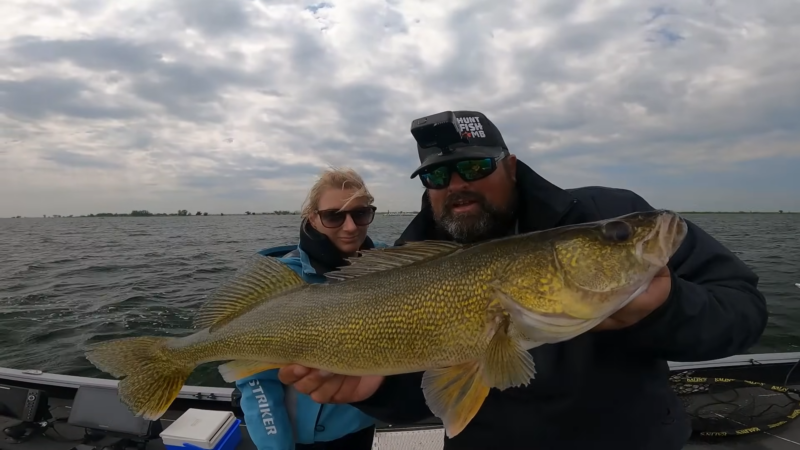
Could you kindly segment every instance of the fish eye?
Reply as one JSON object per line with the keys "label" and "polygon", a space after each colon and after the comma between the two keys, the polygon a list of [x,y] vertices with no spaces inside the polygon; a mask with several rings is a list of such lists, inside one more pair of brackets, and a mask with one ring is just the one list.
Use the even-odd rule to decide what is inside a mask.
{"label": "fish eye", "polygon": [[624,242],[631,238],[633,234],[633,229],[631,225],[623,221],[612,221],[605,224],[602,229],[605,239],[614,242]]}

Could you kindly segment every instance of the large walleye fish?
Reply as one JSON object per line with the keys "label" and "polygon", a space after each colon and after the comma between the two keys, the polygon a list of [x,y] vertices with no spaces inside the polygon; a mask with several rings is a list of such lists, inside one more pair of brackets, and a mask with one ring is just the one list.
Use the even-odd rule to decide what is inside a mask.
{"label": "large walleye fish", "polygon": [[135,415],[154,420],[164,414],[195,367],[204,362],[231,360],[218,368],[226,381],[231,382],[256,373],[294,363],[339,374],[360,375],[388,375],[425,371],[421,387],[431,411],[443,421],[448,437],[456,436],[477,413],[490,389],[526,385],[535,376],[534,362],[528,350],[542,344],[563,341],[587,331],[640,294],[680,245],[686,234],[686,223],[674,212],[660,210],[630,214],[613,219],[524,234],[469,246],[439,241],[416,242],[397,247],[365,251],[349,265],[327,275],[338,282],[310,285],[277,260],[257,255],[212,294],[194,319],[199,331],[184,337],[133,337],[93,344],[85,355],[96,367],[120,379],[119,396]]}

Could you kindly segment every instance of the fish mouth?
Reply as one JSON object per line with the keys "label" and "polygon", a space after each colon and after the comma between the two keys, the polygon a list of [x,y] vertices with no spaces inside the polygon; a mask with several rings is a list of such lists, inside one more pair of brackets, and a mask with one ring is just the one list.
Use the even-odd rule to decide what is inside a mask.
{"label": "fish mouth", "polygon": [[[642,260],[659,267],[665,266],[671,257],[681,245],[688,231],[687,225],[684,219],[674,212],[668,211],[664,211],[656,218],[657,223],[646,237],[640,242],[636,244],[636,256]],[[654,240],[657,241],[657,251],[651,252],[644,252],[645,246]]]}

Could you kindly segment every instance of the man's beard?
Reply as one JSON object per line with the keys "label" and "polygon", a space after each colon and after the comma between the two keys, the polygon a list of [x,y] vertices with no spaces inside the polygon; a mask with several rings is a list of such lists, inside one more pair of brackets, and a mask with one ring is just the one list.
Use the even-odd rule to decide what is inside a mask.
{"label": "man's beard", "polygon": [[[454,193],[447,197],[441,212],[434,213],[437,226],[451,237],[454,241],[462,243],[472,243],[506,236],[510,233],[516,219],[517,194],[516,190],[512,190],[512,194],[507,205],[500,207],[493,206],[479,193],[465,191]],[[457,213],[453,211],[453,205],[460,201],[473,201],[478,207],[478,212]]]}

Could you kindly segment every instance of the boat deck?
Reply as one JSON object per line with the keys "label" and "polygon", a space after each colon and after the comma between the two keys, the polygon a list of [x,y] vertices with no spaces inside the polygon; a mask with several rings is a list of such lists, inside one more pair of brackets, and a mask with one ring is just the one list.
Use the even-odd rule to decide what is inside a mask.
{"label": "boat deck", "polygon": [[[46,379],[32,381],[37,378],[23,372],[0,368],[0,383],[47,390],[50,397],[49,401],[51,414],[57,421],[45,436],[35,436],[23,443],[14,443],[0,433],[0,450],[73,450],[84,437],[84,429],[70,426],[66,421],[76,389],[81,385],[116,385],[116,381],[91,379],[44,374]],[[800,358],[800,353],[782,354],[744,355],[711,362],[687,364],[671,364],[674,371],[693,370],[692,377],[720,377],[763,382],[780,386],[800,387],[800,368],[795,364]],[[692,438],[685,450],[712,450],[735,449],[762,450],[800,450],[800,418],[770,430],[747,435],[716,438]],[[439,423],[431,422],[409,427],[378,426],[374,443],[373,450],[441,449],[444,435]],[[170,410],[160,419],[164,429],[188,408],[197,408],[233,411],[241,420],[242,411],[231,402],[232,390],[223,388],[203,388],[186,386]],[[118,438],[106,437],[76,450],[101,450],[118,442]],[[241,424],[242,443],[236,449],[243,450],[257,449],[248,436],[246,425]],[[159,439],[147,443],[146,450],[166,449]],[[18,422],[0,417],[0,431]]]}
{"label": "boat deck", "polygon": [[[800,450],[800,422],[791,422],[770,432],[743,436],[720,438],[715,442],[700,442],[694,438],[684,449],[689,450],[725,450],[729,449],[752,450]],[[421,427],[415,428],[381,427],[376,433],[374,450],[441,449],[444,436],[443,429],[436,427]],[[25,442],[15,444],[0,434],[0,450],[70,450],[80,443],[84,436],[84,430],[64,423],[56,423],[53,429],[48,430],[45,437],[37,436]],[[54,408],[52,413],[55,419],[61,419],[65,422],[69,414],[68,401],[50,402],[60,404]],[[246,426],[241,424],[242,441],[236,450],[257,450],[246,430]],[[120,439],[107,437],[87,445],[98,450],[115,443]],[[161,419],[164,429],[182,413],[170,411]],[[165,446],[158,439],[147,443],[146,450],[165,450]],[[17,422],[11,420],[0,418],[0,430]]]}
{"label": "boat deck", "polygon": [[[70,410],[71,400],[63,399],[50,399],[51,413],[56,422],[52,428],[46,431],[45,437],[36,436],[26,442],[18,443],[11,442],[4,434],[0,434],[0,449],[5,450],[69,450],[80,444],[84,437],[84,429],[72,426],[66,423]],[[92,442],[86,450],[90,450],[93,446],[97,450],[101,450],[106,446],[111,446],[120,440],[119,438],[105,437],[100,440]],[[240,425],[242,437],[242,443],[236,448],[244,450],[256,449],[249,437],[245,425]],[[165,428],[182,414],[182,411],[170,411],[161,418],[162,426]],[[159,439],[147,443],[146,450],[164,450],[165,446]],[[0,417],[0,430],[19,422],[13,421]]]}

